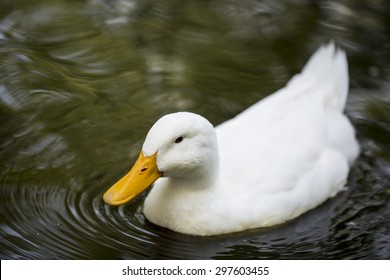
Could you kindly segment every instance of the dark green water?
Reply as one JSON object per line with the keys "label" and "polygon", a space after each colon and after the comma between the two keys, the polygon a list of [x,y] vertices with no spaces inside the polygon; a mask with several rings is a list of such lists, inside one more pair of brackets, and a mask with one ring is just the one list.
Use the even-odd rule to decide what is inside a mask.
{"label": "dark green water", "polygon": [[[387,0],[365,1],[266,1],[243,0],[239,1],[149,1],[128,0],[116,1],[20,1],[0,0],[0,258],[5,259],[166,259],[253,259],[390,259],[390,6]],[[184,110],[199,113],[216,125],[228,119],[285,84],[292,75],[300,70],[311,53],[321,44],[333,40],[346,51],[350,62],[351,90],[347,111],[356,129],[362,152],[351,172],[346,191],[297,219],[277,227],[215,237],[199,238],[171,232],[148,223],[142,213],[143,196],[122,207],[108,207],[101,199],[102,193],[130,168],[138,153],[146,133],[152,124],[163,114]]]}

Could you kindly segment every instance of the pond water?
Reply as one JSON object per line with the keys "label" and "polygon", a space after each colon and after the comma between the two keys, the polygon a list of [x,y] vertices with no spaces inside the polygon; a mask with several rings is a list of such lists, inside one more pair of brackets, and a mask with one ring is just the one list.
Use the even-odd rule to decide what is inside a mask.
{"label": "pond water", "polygon": [[[390,259],[390,6],[387,0],[365,1],[273,1],[269,0],[159,1],[144,0],[16,1],[1,0],[0,5],[0,258],[8,259]],[[144,194],[129,204],[112,208],[102,201],[103,192],[129,169],[136,158],[148,129],[163,114],[183,110],[199,113],[216,125],[230,118],[285,84],[291,76],[300,70],[311,53],[320,45],[332,40],[348,52],[352,88],[346,110],[356,129],[362,152],[351,171],[346,190],[317,208],[288,223],[275,227],[213,237],[195,237],[172,232],[149,223],[142,213]]]}

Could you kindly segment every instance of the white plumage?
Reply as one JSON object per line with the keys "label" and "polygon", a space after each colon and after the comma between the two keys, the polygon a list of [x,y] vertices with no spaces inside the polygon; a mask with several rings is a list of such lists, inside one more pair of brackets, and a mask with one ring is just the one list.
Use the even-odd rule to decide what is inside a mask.
{"label": "white plumage", "polygon": [[[221,124],[214,129],[208,121],[199,115],[184,112],[167,115],[157,121],[148,133],[142,151],[145,156],[151,156],[157,152],[157,166],[159,171],[163,173],[163,178],[158,179],[145,201],[144,210],[147,219],[156,224],[179,232],[196,235],[213,235],[240,231],[252,228],[272,226],[294,218],[322,203],[339,192],[345,185],[350,166],[356,158],[359,150],[352,125],[343,113],[348,93],[348,71],[345,53],[330,44],[318,49],[313,55],[300,74],[293,77],[285,87],[255,104],[232,119]],[[178,137],[184,137],[180,143],[174,143]]]}

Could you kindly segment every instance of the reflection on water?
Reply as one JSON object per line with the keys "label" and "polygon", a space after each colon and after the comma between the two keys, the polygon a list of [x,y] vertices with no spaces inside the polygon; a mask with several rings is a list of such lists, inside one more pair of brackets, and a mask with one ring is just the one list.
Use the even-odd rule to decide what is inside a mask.
{"label": "reflection on water", "polygon": [[[388,223],[390,216],[390,118],[390,70],[389,5],[386,0],[367,3],[359,1],[254,1],[143,1],[129,0],[107,1],[6,1],[0,4],[0,228],[0,257],[5,258],[42,258],[46,259],[71,258],[91,259],[142,258],[173,258],[186,259],[209,258],[269,258],[273,259],[342,258],[390,258],[390,227]],[[347,110],[355,126],[363,152],[352,170],[346,191],[305,215],[284,225],[223,236],[201,238],[175,233],[149,223],[142,214],[142,196],[127,205],[116,207],[105,206],[101,198],[103,192],[127,170],[135,159],[148,129],[160,115],[175,111],[187,110],[202,114],[215,124],[222,122],[283,85],[304,63],[313,50],[320,44],[332,39],[349,53],[352,88]]]}

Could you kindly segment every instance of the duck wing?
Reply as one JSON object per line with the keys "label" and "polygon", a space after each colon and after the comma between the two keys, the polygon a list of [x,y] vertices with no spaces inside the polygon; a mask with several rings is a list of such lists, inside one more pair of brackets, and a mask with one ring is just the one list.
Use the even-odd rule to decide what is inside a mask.
{"label": "duck wing", "polygon": [[[316,206],[342,189],[348,175],[349,167],[358,155],[358,147],[352,125],[343,113],[348,93],[348,68],[345,53],[341,50],[337,50],[332,43],[318,49],[312,56],[300,74],[293,77],[285,87],[255,104],[232,119],[216,127],[220,157],[220,175],[222,187],[227,191],[235,192],[238,186],[244,190],[237,200],[247,201],[260,198],[267,200],[267,206],[270,202],[283,205],[283,214],[290,212],[288,219]],[[251,209],[259,213],[263,211]]]}

